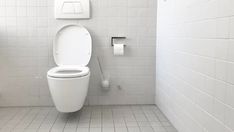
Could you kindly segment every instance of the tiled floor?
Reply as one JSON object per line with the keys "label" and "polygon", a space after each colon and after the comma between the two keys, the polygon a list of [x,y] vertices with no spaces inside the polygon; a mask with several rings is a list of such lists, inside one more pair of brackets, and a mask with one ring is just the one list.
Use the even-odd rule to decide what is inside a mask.
{"label": "tiled floor", "polygon": [[88,106],[84,107],[81,111],[74,113],[66,114],[58,113],[54,107],[31,107],[9,108],[0,108],[0,127],[1,132],[64,132],[177,132],[175,129],[165,117],[159,110],[156,106],[152,105],[135,105],[131,106]]}

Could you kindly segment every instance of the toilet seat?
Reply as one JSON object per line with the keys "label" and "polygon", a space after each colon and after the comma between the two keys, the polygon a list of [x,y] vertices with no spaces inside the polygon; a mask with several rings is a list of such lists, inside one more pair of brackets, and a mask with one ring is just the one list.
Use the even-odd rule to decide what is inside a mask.
{"label": "toilet seat", "polygon": [[90,70],[89,69],[88,67],[80,67],[74,66],[76,67],[66,66],[60,66],[58,67],[52,68],[52,69],[48,71],[47,75],[50,77],[59,78],[73,78],[82,77],[88,75]]}
{"label": "toilet seat", "polygon": [[58,67],[53,68],[47,72],[48,77],[61,78],[74,78],[81,77],[85,76],[89,74],[89,68],[85,66],[87,66],[91,58],[92,46],[92,40],[90,35],[86,28],[83,27],[78,25],[67,25],[63,27],[57,32],[57,33],[54,40],[53,49],[53,54],[55,62],[58,66]]}
{"label": "toilet seat", "polygon": [[58,66],[87,66],[91,58],[92,48],[92,41],[91,36],[87,29],[81,26],[77,25],[69,25],[65,26],[58,31],[55,37],[53,47],[53,55],[55,62]]}

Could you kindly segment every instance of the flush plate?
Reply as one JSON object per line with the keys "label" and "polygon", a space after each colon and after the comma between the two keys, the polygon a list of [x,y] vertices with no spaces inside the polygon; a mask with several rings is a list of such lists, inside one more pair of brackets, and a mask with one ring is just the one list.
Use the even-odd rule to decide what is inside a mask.
{"label": "flush plate", "polygon": [[89,0],[55,0],[55,18],[58,19],[86,19],[90,18],[90,4]]}

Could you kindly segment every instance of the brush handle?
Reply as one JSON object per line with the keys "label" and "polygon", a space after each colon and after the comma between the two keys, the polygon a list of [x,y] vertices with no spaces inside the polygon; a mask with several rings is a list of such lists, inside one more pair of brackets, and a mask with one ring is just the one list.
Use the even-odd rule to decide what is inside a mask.
{"label": "brush handle", "polygon": [[99,68],[99,69],[101,73],[102,80],[104,80],[105,77],[104,76],[102,67],[100,61],[99,57],[97,55],[97,60]]}

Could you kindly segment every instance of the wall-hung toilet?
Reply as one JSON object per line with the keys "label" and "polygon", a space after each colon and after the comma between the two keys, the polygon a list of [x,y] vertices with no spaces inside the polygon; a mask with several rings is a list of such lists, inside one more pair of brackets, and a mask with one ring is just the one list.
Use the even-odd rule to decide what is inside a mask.
{"label": "wall-hung toilet", "polygon": [[50,92],[55,105],[58,111],[63,112],[73,112],[77,111],[81,109],[85,101],[87,95],[89,83],[90,74],[90,70],[87,66],[91,58],[92,48],[92,42],[90,34],[84,27],[77,25],[67,25],[60,29],[57,33],[54,41],[53,48],[53,52],[54,60],[58,67],[53,68],[47,72],[47,76]]}

